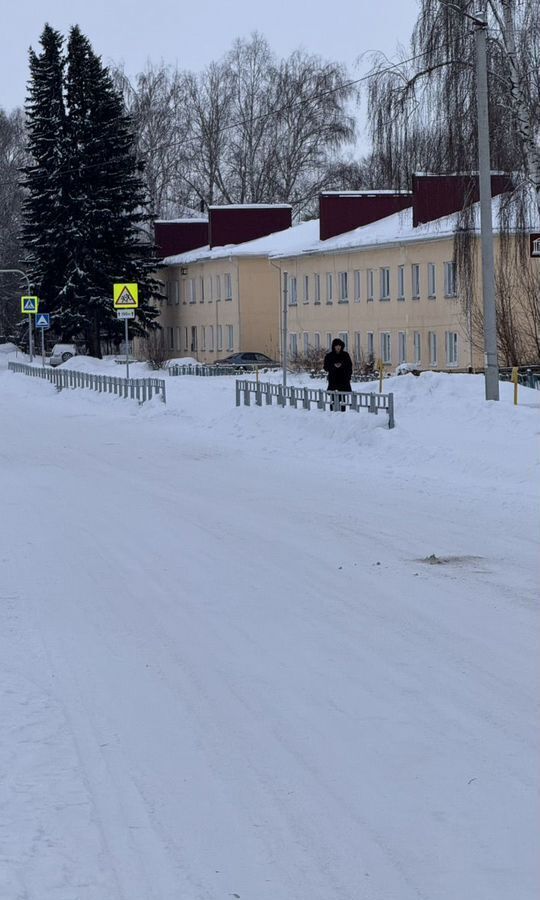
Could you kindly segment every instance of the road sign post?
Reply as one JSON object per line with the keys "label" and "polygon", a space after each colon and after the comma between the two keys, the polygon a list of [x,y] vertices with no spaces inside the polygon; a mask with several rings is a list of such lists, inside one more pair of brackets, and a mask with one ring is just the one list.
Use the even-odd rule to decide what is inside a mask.
{"label": "road sign post", "polygon": [[[124,319],[125,327],[126,376],[129,381],[129,342],[128,319],[136,317],[134,311],[138,306],[138,283],[115,283],[113,286],[113,301],[114,307],[117,311],[117,318]],[[127,314],[132,311],[132,315]]]}
{"label": "road sign post", "polygon": [[33,346],[33,331],[32,316],[37,314],[39,301],[37,296],[27,295],[23,295],[21,298],[21,313],[28,315],[29,339],[29,356],[30,362],[33,362],[33,357],[34,353]]}
{"label": "road sign post", "polygon": [[36,328],[41,331],[41,343],[42,363],[42,367],[45,368],[45,341],[44,334],[46,330],[50,328],[50,314],[46,313],[40,313],[36,315]]}

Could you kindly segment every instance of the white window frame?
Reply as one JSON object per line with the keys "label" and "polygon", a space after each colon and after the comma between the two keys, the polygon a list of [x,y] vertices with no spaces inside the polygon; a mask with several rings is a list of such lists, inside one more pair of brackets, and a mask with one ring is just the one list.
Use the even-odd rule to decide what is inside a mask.
{"label": "white window frame", "polygon": [[457,367],[459,363],[459,336],[457,332],[446,332],[445,335],[446,361],[447,367],[450,368]]}
{"label": "white window frame", "polygon": [[361,270],[354,270],[353,278],[354,280],[354,302],[361,302]]}
{"label": "white window frame", "polygon": [[179,352],[181,349],[181,327],[177,325],[176,330],[176,343],[175,347]]}
{"label": "white window frame", "polygon": [[444,263],[444,289],[445,297],[452,298],[457,297],[457,268],[454,261],[448,261]]}
{"label": "white window frame", "polygon": [[168,340],[169,348],[167,349],[174,351],[175,347],[174,338],[174,328],[175,327],[169,326],[167,330],[168,332]]}
{"label": "white window frame", "polygon": [[224,285],[225,301],[232,301],[233,298],[232,293],[232,277],[230,273],[224,273]]}
{"label": "white window frame", "polygon": [[353,353],[354,357],[354,362],[358,365],[360,365],[362,360],[361,335],[361,332],[354,332],[354,349]]}
{"label": "white window frame", "polygon": [[202,325],[201,328],[201,352],[206,352],[206,329],[204,325]]}
{"label": "white window frame", "polygon": [[190,277],[188,281],[188,301],[191,305],[196,302],[196,285],[195,278]]}
{"label": "white window frame", "polygon": [[220,302],[222,298],[221,293],[221,277],[219,274],[215,276],[216,284],[216,302]]}
{"label": "white window frame", "polygon": [[234,325],[227,325],[227,352],[234,352]]}
{"label": "white window frame", "polygon": [[305,332],[303,334],[303,352],[304,354],[308,354],[310,348],[309,337],[309,333]]}
{"label": "white window frame", "polygon": [[392,361],[391,332],[380,332],[380,357],[383,364],[387,365],[391,365]]}
{"label": "white window frame", "polygon": [[367,332],[367,352],[368,360],[375,362],[374,343],[374,332]]}
{"label": "white window frame", "polygon": [[366,291],[367,301],[369,302],[374,301],[374,287],[375,269],[367,269],[366,274],[366,283],[367,287]]}
{"label": "white window frame", "polygon": [[326,301],[328,305],[333,303],[333,272],[326,272]]}
{"label": "white window frame", "polygon": [[414,363],[418,366],[421,362],[421,332],[415,331],[413,336],[414,356]]}
{"label": "white window frame", "polygon": [[308,305],[309,301],[309,275],[305,274],[303,277],[303,303]]}
{"label": "white window frame", "polygon": [[321,337],[320,333],[316,332],[315,331],[314,338],[314,347],[316,351],[320,350],[321,346]]}
{"label": "white window frame", "polygon": [[213,325],[207,326],[208,328],[208,337],[209,339],[207,343],[208,345],[208,349],[210,352],[214,352],[214,329]]}
{"label": "white window frame", "polygon": [[428,299],[436,299],[436,265],[433,263],[428,263]]}
{"label": "white window frame", "polygon": [[292,331],[289,335],[289,351],[291,358],[295,358],[298,354],[298,335]]}
{"label": "white window frame", "polygon": [[179,305],[180,301],[180,289],[179,291],[180,285],[178,279],[175,279],[173,283],[173,291],[174,303],[175,305]]}
{"label": "white window frame", "polygon": [[297,305],[297,276],[289,276],[288,282],[289,286],[289,305],[293,306]]}
{"label": "white window frame", "polygon": [[411,295],[413,300],[419,300],[421,292],[421,283],[420,264],[412,264],[411,269]]}
{"label": "white window frame", "polygon": [[431,366],[437,367],[438,363],[438,359],[437,334],[431,331],[428,334],[429,360],[430,367]]}
{"label": "white window frame", "polygon": [[397,300],[401,301],[405,300],[405,265],[398,265],[397,290]]}
{"label": "white window frame", "polygon": [[398,334],[398,364],[407,362],[407,339],[406,332],[400,331]]}
{"label": "white window frame", "polygon": [[386,301],[390,300],[390,267],[380,267],[380,301]]}
{"label": "white window frame", "polygon": [[217,351],[223,351],[223,326],[218,324],[216,330],[216,347]]}
{"label": "white window frame", "polygon": [[328,351],[330,351],[332,346],[333,337],[332,333],[328,332],[327,335],[327,347]]}
{"label": "white window frame", "polygon": [[349,337],[348,332],[340,332],[339,334],[338,332],[338,337],[343,341],[344,345],[345,345],[344,350],[348,352],[349,342]]}
{"label": "white window frame", "polygon": [[205,281],[204,276],[200,276],[199,278],[200,288],[200,303],[204,303],[205,299]]}
{"label": "white window frame", "polygon": [[339,299],[338,297],[340,303],[348,303],[348,271],[342,271],[338,273]]}
{"label": "white window frame", "polygon": [[314,273],[314,304],[318,306],[321,302],[321,286],[320,273]]}
{"label": "white window frame", "polygon": [[183,338],[184,336],[183,347],[184,351],[187,352],[189,351],[189,334],[188,327],[184,325],[183,332]]}
{"label": "white window frame", "polygon": [[196,326],[191,326],[191,339],[190,346],[191,352],[198,353],[198,335]]}

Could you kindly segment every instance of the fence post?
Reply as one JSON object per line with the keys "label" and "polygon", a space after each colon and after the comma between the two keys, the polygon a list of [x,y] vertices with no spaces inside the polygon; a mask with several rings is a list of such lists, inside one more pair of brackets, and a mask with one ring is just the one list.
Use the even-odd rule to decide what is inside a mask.
{"label": "fence post", "polygon": [[388,425],[389,429],[393,429],[395,425],[394,416],[394,396],[393,392],[388,394],[388,417],[389,415]]}
{"label": "fence post", "polygon": [[262,397],[260,385],[257,379],[256,386],[256,405],[261,407],[262,403]]}
{"label": "fence post", "polygon": [[236,384],[236,405],[238,408],[241,404],[240,382],[237,379]]}
{"label": "fence post", "polygon": [[375,394],[372,392],[370,395],[369,408],[368,406],[369,413],[377,413]]}
{"label": "fence post", "polygon": [[304,388],[303,399],[303,408],[310,411],[309,391],[307,388]]}

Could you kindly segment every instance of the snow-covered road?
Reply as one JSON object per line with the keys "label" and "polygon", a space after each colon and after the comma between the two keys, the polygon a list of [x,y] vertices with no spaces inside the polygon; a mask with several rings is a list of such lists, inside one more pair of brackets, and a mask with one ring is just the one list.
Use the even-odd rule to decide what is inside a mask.
{"label": "snow-covered road", "polygon": [[[169,405],[144,406],[83,392],[56,394],[52,386],[0,371],[0,719],[0,899],[5,900],[447,900],[534,900],[540,877],[537,784],[539,651],[535,572],[538,535],[535,431],[539,432],[537,397],[523,390],[523,407],[483,405],[480,381],[447,376],[397,379],[396,431],[374,417],[235,408],[229,379],[168,379]],[[433,565],[419,561],[433,553],[449,561]]]}

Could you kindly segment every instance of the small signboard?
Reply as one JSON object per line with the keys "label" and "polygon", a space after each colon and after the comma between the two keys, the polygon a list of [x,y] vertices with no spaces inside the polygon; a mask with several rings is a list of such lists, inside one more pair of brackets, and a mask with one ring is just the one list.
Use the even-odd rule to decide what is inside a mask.
{"label": "small signboard", "polygon": [[122,320],[135,319],[135,309],[116,309],[117,319]]}
{"label": "small signboard", "polygon": [[113,291],[114,309],[134,309],[138,307],[138,284],[134,283],[117,283],[113,285]]}
{"label": "small signboard", "polygon": [[46,329],[50,329],[50,314],[46,313],[37,314],[35,324],[37,328]]}
{"label": "small signboard", "polygon": [[21,296],[21,312],[24,314],[37,314],[39,300],[37,296]]}

